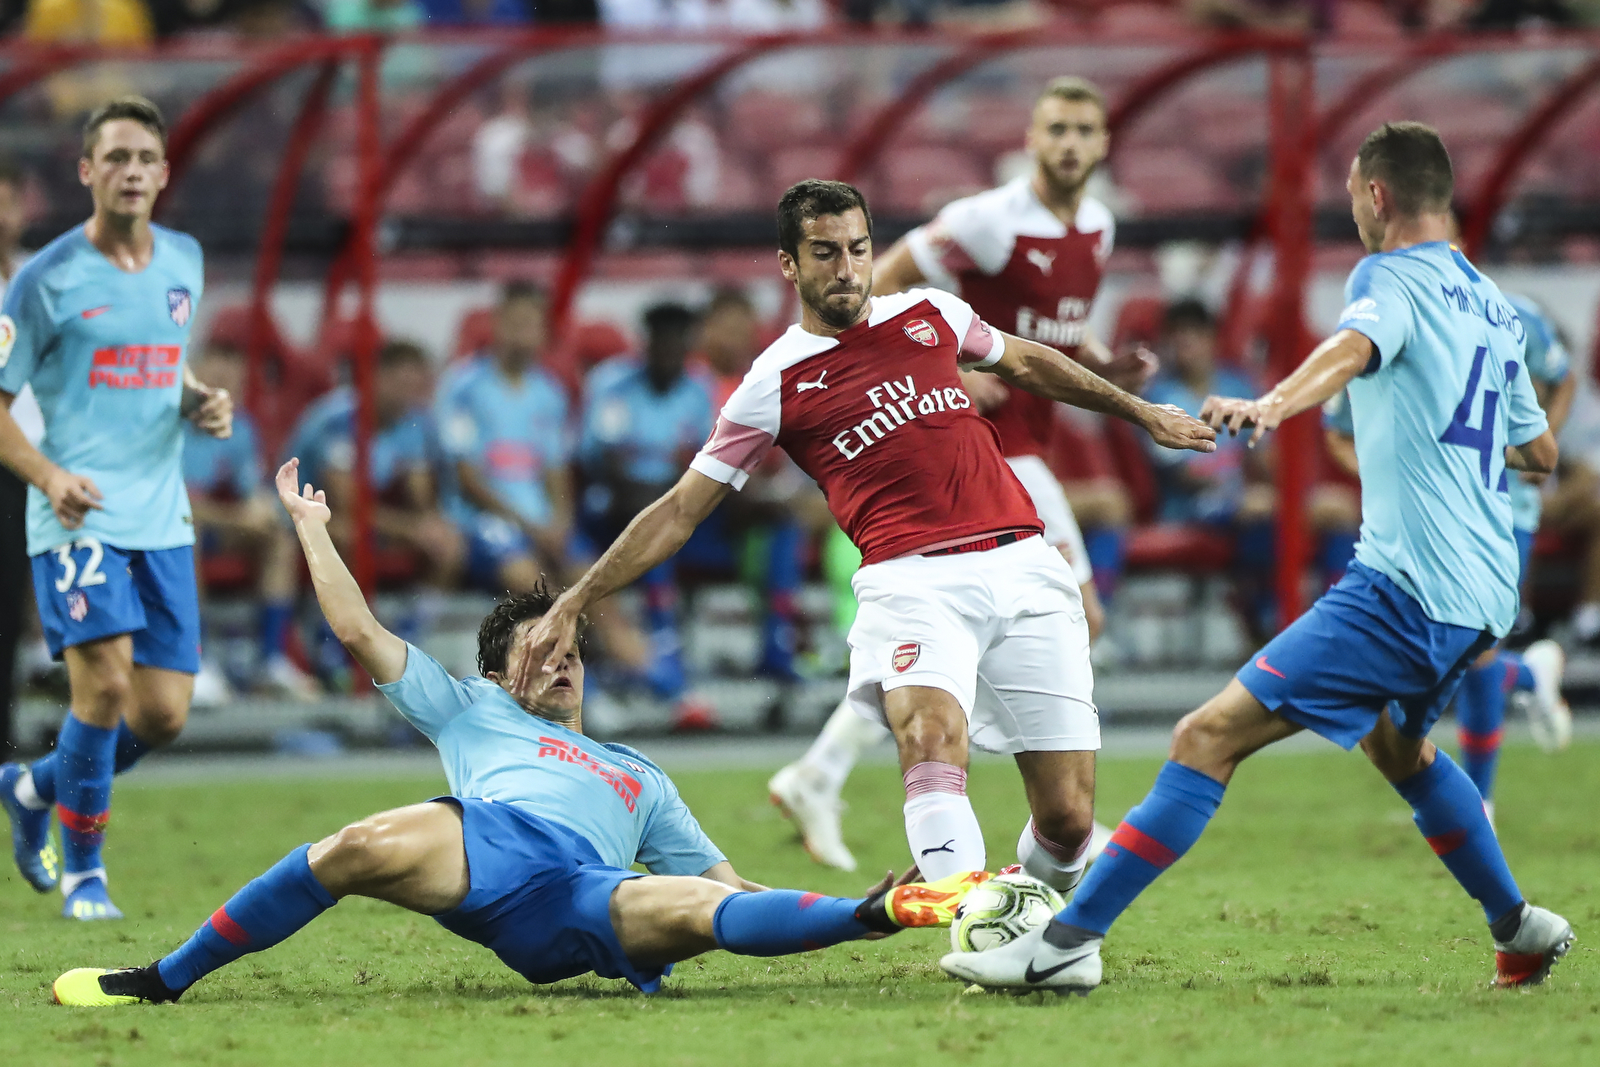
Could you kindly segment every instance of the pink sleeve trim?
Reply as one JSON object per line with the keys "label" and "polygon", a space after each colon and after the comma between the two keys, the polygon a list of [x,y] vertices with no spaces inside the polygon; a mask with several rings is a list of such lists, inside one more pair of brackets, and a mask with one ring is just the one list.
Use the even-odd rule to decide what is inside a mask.
{"label": "pink sleeve trim", "polygon": [[975,314],[961,343],[959,357],[961,364],[969,366],[989,366],[998,361],[1003,353],[1003,344],[1000,338],[991,327]]}
{"label": "pink sleeve trim", "polygon": [[774,437],[767,431],[733,422],[723,416],[719,416],[712,435],[696,458],[695,469],[739,489],[750,473],[754,471],[773,447]]}

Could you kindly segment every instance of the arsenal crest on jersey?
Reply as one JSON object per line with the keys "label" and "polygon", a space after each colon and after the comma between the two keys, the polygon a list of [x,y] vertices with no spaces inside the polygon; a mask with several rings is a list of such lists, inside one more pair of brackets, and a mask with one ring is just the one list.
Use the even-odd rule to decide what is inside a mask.
{"label": "arsenal crest on jersey", "polygon": [[192,310],[191,294],[187,288],[175,287],[167,290],[167,298],[169,309],[169,314],[173,322],[180,328],[186,326],[190,318]]}
{"label": "arsenal crest on jersey", "polygon": [[904,327],[904,331],[909,338],[922,345],[929,347],[936,347],[940,341],[936,328],[926,320],[918,319],[907,323]]}
{"label": "arsenal crest on jersey", "polygon": [[916,643],[906,643],[899,646],[894,650],[891,661],[892,668],[898,673],[903,673],[911,668],[917,661],[920,655],[920,645]]}

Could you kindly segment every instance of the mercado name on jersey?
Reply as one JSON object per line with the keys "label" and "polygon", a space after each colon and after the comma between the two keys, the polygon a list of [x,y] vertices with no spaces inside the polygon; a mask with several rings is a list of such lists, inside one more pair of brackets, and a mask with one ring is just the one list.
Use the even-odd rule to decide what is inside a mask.
{"label": "mercado name on jersey", "polygon": [[760,356],[722,410],[712,436],[691,465],[701,473],[739,489],[775,443],[822,487],[833,515],[870,564],[999,532],[1043,529],[1029,497],[1002,457],[993,427],[979,415],[961,385],[958,368],[991,365],[1003,355],[1003,340],[960,299],[940,290],[918,289],[872,299],[868,320],[829,338],[793,326]]}
{"label": "mercado name on jersey", "polygon": [[0,391],[13,394],[31,382],[47,427],[39,450],[62,469],[92,478],[103,494],[102,508],[90,511],[77,531],[62,528],[41,491],[29,488],[28,551],[34,555],[88,537],[125,550],[159,550],[193,543],[193,532],[181,468],[183,434],[180,410],[184,353],[204,283],[202,252],[193,237],[154,225],[151,262],[139,273],[122,271],[92,244],[80,225],[57,238],[30,260],[7,287],[0,325]]}
{"label": "mercado name on jersey", "polygon": [[[1088,336],[1088,317],[1114,242],[1115,223],[1110,211],[1099,201],[1084,196],[1071,225],[1062,221],[1037,197],[1028,174],[997,188],[950,203],[929,223],[912,231],[906,240],[914,260],[929,283],[959,294],[985,322],[1013,323],[1012,333],[1066,351],[1083,344]],[[997,426],[1005,456],[1042,455],[1049,449],[1054,402],[1013,388],[1007,401],[986,416]]]}

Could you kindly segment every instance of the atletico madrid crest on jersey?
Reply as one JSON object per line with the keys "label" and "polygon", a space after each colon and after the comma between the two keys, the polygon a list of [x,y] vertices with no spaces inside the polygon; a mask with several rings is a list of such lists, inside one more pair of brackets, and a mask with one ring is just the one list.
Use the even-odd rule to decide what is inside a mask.
{"label": "atletico madrid crest on jersey", "polygon": [[922,345],[929,347],[936,347],[940,341],[936,328],[925,319],[916,319],[904,325],[904,331],[909,338]]}
{"label": "atletico madrid crest on jersey", "polygon": [[88,614],[89,606],[86,595],[82,590],[74,589],[68,592],[67,597],[68,613],[73,622],[82,622]]}
{"label": "atletico madrid crest on jersey", "polygon": [[920,645],[916,643],[906,643],[899,646],[894,650],[891,661],[893,669],[898,673],[903,673],[912,667],[918,660],[920,653]]}
{"label": "atletico madrid crest on jersey", "polygon": [[171,319],[178,327],[184,327],[189,321],[192,309],[191,294],[187,288],[179,287],[167,289],[167,300]]}

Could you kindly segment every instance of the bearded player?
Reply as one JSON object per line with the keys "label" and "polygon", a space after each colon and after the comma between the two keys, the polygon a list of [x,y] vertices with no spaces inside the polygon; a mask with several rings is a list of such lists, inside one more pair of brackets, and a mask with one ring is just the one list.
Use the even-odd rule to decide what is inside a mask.
{"label": "bearded player", "polygon": [[1167,447],[1214,450],[1214,431],[1175,409],[1158,407],[1125,392],[1049,347],[991,328],[961,298],[933,288],[871,298],[873,261],[869,210],[858,189],[843,183],[808,179],[789,189],[778,203],[779,269],[800,295],[802,320],[762,353],[724,406],[710,439],[677,485],[645,510],[529,634],[523,670],[553,675],[570,645],[583,608],[669,557],[729,492],[740,487],[776,444],[821,486],[835,519],[864,556],[852,584],[860,608],[850,631],[851,665],[848,698],[856,713],[887,725],[896,738],[906,787],[905,824],[913,859],[930,882],[986,868],[984,840],[965,788],[969,742],[1014,755],[1023,776],[1035,828],[1058,847],[1029,865],[1054,885],[1072,885],[1082,872],[1082,860],[1072,860],[1090,834],[1099,725],[1093,699],[1087,628],[1076,578],[1058,551],[1045,544],[1036,507],[1003,457],[994,427],[979,415],[959,376],[960,368],[981,369],[1044,396],[1128,419]]}
{"label": "bearded player", "polygon": [[1259,399],[1208,397],[1201,414],[1234,434],[1252,427],[1251,445],[1285,420],[1328,400],[1348,384],[1362,489],[1362,536],[1343,578],[1245,665],[1221,693],[1181,721],[1151,792],[1126,818],[1070,903],[1047,925],[991,952],[949,954],[941,962],[947,973],[986,988],[1088,994],[1102,979],[1101,945],[1110,927],[1142,891],[1192,847],[1214,815],[1238,764],[1259,750],[1306,728],[1346,749],[1358,746],[1413,811],[1414,822],[1450,874],[1482,908],[1496,952],[1496,987],[1541,983],[1574,941],[1571,925],[1551,911],[1528,904],[1508,866],[1471,778],[1426,738],[1472,662],[1508,632],[1518,611],[1518,558],[1509,481],[1517,471],[1551,472],[1559,451],[1525,366],[1525,327],[1497,287],[1450,243],[1453,164],[1436,131],[1418,122],[1387,123],[1363,140],[1346,181],[1366,257],[1351,272],[1337,329],[1294,372]]}
{"label": "bearded player", "polygon": [[[880,296],[928,284],[960,296],[984,321],[1005,325],[1021,337],[1052,346],[1128,389],[1138,391],[1155,368],[1155,357],[1141,349],[1119,360],[1090,332],[1087,319],[1115,238],[1111,211],[1084,192],[1088,179],[1109,151],[1106,106],[1099,89],[1080,77],[1060,77],[1051,81],[1035,103],[1024,141],[1034,164],[1030,171],[1001,187],[949,203],[932,222],[911,231],[875,264],[872,291]],[[966,372],[962,383],[979,410],[996,428],[1004,456],[1032,500],[1044,525],[1044,539],[1070,563],[1082,597],[1091,641],[1099,635],[1104,618],[1083,538],[1064,492],[1047,465],[1055,402],[990,375]],[[768,784],[772,797],[797,824],[809,852],[820,861],[852,870],[855,862],[841,836],[839,791],[860,753],[884,735],[855,714],[844,701],[804,757],[779,771]],[[1059,848],[1031,826],[1024,828],[1022,850]],[[1098,826],[1089,859],[1111,833]]]}
{"label": "bearded player", "polygon": [[[112,780],[151,748],[170,742],[184,726],[200,660],[200,625],[193,555],[193,526],[181,468],[184,417],[218,438],[231,434],[232,410],[228,393],[198,385],[183,358],[203,283],[202,250],[192,237],[151,224],[155,200],[168,181],[164,122],[156,105],[136,96],[109,101],[90,115],[85,127],[78,175],[93,197],[94,215],[38,252],[7,289],[0,321],[0,460],[28,483],[28,543],[38,607],[51,654],[67,663],[72,705],[52,753],[28,767],[14,763],[0,770],[0,801],[11,821],[14,857],[24,878],[41,893],[58,884],[57,858],[49,839],[51,804],[62,823],[61,887],[66,917],[83,920],[121,918],[108,896],[101,847],[109,815]],[[46,434],[39,448],[30,445],[6,409],[25,383],[31,385],[45,417]]]}

